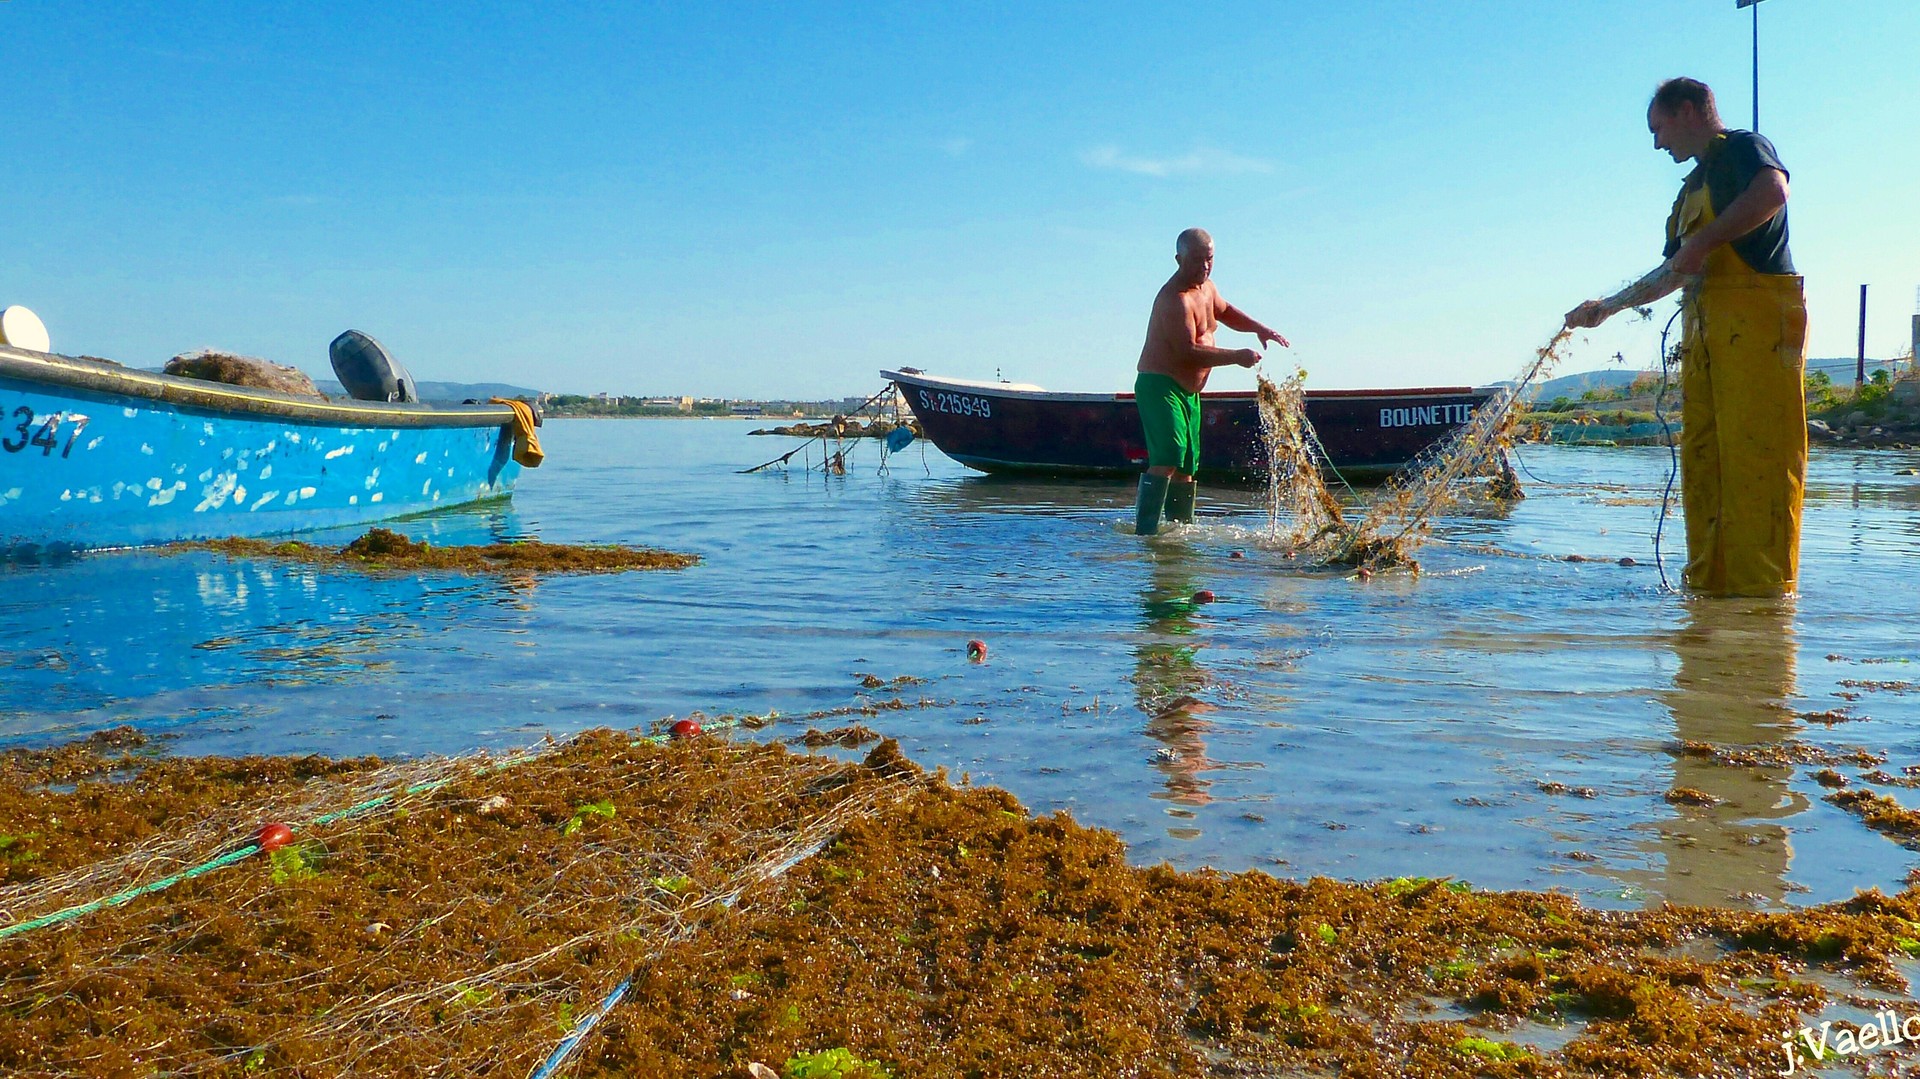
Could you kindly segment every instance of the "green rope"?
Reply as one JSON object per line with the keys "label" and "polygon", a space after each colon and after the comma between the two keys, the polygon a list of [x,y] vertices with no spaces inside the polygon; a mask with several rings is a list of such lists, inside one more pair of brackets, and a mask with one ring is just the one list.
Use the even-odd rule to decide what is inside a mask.
{"label": "green rope", "polygon": [[[123,905],[133,900],[241,861],[261,852],[260,844],[253,842],[167,877],[132,887],[115,894],[57,911],[26,921],[0,927],[0,939],[71,920],[111,907]],[[414,784],[398,794],[380,795],[346,808],[316,817],[306,827],[319,826],[362,814],[391,802],[395,799],[433,790],[452,782],[455,776]],[[482,770],[480,774],[500,771],[530,759],[535,755],[510,759]]]}
{"label": "green rope", "polygon": [[[111,907],[122,905],[142,896],[160,891],[182,882],[239,862],[261,851],[260,844],[253,842],[167,877],[132,887],[115,894],[54,912],[23,922],[0,926],[0,940],[24,932],[65,922]],[[456,777],[450,777],[414,784],[395,794],[380,795],[341,810],[326,813],[312,819],[306,827],[320,826],[365,813],[390,803],[397,798],[428,792],[453,782]],[[477,774],[484,775],[501,771],[539,756],[535,753],[509,759],[479,770]],[[671,740],[671,735],[652,735],[637,739],[661,746]],[[720,721],[713,724],[713,729],[723,729],[737,725],[736,721]]]}
{"label": "green rope", "polygon": [[258,843],[252,843],[173,875],[128,889],[119,893],[23,922],[0,927],[0,939],[16,934],[74,919],[106,908],[125,904],[142,895],[162,890],[173,885],[240,861],[260,851]]}

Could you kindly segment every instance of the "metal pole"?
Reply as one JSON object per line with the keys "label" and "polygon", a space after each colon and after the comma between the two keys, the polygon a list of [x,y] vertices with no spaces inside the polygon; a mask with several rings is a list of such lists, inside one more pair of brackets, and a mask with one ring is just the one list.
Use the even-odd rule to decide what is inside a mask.
{"label": "metal pole", "polygon": [[1920,371],[1920,289],[1916,289],[1916,310],[1911,322],[1911,332],[1909,356],[1909,374]]}
{"label": "metal pole", "polygon": [[1751,6],[1752,10],[1752,83],[1753,131],[1757,133],[1760,129],[1758,101],[1759,91],[1758,65],[1759,61],[1758,36],[1758,22],[1759,0],[1754,0]]}
{"label": "metal pole", "polygon": [[1865,379],[1865,352],[1867,309],[1867,284],[1862,284],[1860,288],[1860,298],[1857,363],[1856,374],[1856,388],[1863,386]]}

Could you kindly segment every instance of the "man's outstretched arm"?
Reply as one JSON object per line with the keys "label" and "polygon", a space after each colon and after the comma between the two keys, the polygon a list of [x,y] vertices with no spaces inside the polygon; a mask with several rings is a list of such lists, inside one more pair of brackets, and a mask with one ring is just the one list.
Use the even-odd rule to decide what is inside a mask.
{"label": "man's outstretched arm", "polygon": [[1283,347],[1290,347],[1289,342],[1280,334],[1244,313],[1222,299],[1215,315],[1220,323],[1238,331],[1255,334],[1263,345],[1270,342]]}
{"label": "man's outstretched arm", "polygon": [[1257,350],[1248,348],[1238,349],[1229,349],[1202,343],[1198,331],[1191,329],[1182,347],[1190,362],[1197,367],[1210,368],[1231,365],[1253,367],[1261,360],[1261,353]]}
{"label": "man's outstretched arm", "polygon": [[1672,260],[1667,260],[1638,280],[1608,298],[1585,301],[1565,315],[1565,325],[1572,328],[1595,328],[1621,310],[1649,305],[1690,283],[1697,275],[1682,274],[1674,269]]}
{"label": "man's outstretched arm", "polygon": [[1787,203],[1790,189],[1786,174],[1776,168],[1762,168],[1748,185],[1714,220],[1686,239],[1671,259],[1622,291],[1604,300],[1589,300],[1566,314],[1568,327],[1592,328],[1625,308],[1645,306],[1690,283],[1703,271],[1708,255],[1717,248],[1750,233],[1778,213]]}

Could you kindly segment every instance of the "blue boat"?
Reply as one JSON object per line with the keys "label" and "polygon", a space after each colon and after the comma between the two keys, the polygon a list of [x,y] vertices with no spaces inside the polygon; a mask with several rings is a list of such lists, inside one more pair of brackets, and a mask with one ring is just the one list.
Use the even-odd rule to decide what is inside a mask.
{"label": "blue boat", "polygon": [[365,401],[330,401],[135,370],[100,361],[0,346],[0,557],[22,559],[104,547],[140,546],[183,540],[266,535],[365,523],[464,503],[509,496],[522,466],[515,459],[516,430],[533,419],[504,404],[445,407]]}

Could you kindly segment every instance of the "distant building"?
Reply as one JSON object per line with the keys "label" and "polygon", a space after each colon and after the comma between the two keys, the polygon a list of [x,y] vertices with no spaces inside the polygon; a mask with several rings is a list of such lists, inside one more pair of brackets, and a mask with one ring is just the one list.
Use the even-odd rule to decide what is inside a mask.
{"label": "distant building", "polygon": [[763,408],[758,402],[739,402],[730,405],[730,413],[735,416],[744,417],[759,417],[763,415]]}
{"label": "distant building", "polygon": [[890,414],[907,415],[907,401],[897,386],[889,386],[886,391],[872,397],[845,397],[836,402],[819,402],[829,411],[850,416],[861,411],[864,405],[872,416]]}
{"label": "distant building", "polygon": [[672,409],[682,412],[691,412],[694,404],[693,398],[689,396],[657,397],[643,399],[643,407],[659,409]]}

